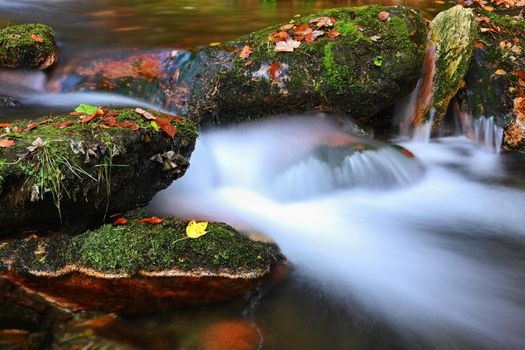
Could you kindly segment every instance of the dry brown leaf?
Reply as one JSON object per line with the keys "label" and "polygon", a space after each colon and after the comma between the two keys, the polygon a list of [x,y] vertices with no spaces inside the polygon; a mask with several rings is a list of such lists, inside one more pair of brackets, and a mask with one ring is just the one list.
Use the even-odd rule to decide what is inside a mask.
{"label": "dry brown leaf", "polygon": [[283,31],[287,31],[291,29],[296,25],[293,24],[288,24],[281,26],[280,30]]}
{"label": "dry brown leaf", "polygon": [[389,17],[389,12],[385,11],[383,11],[378,14],[378,18],[382,21],[386,21]]}
{"label": "dry brown leaf", "polygon": [[300,46],[300,42],[292,39],[289,39],[291,40],[277,42],[274,52],[292,52],[297,48]]}
{"label": "dry brown leaf", "polygon": [[275,61],[270,67],[269,70],[270,77],[273,81],[274,80],[277,78],[277,71],[279,71],[281,67],[281,65],[279,62]]}
{"label": "dry brown leaf", "polygon": [[253,52],[250,47],[251,46],[245,45],[247,46],[244,46],[239,56],[242,59],[247,59]]}
{"label": "dry brown leaf", "polygon": [[335,29],[332,30],[327,33],[327,36],[330,38],[328,39],[333,39],[341,35],[341,33]]}
{"label": "dry brown leaf", "polygon": [[40,35],[36,34],[32,34],[31,37],[35,42],[42,43],[44,40]]}
{"label": "dry brown leaf", "polygon": [[16,142],[14,140],[10,139],[0,139],[0,148],[8,148],[16,145]]}

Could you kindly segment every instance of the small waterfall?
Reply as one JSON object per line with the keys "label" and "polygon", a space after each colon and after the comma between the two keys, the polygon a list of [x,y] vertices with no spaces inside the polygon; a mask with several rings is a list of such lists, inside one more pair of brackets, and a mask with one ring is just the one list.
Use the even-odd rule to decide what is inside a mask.
{"label": "small waterfall", "polygon": [[485,117],[483,116],[473,121],[474,126],[474,142],[478,145],[483,149],[492,152],[500,153],[503,140],[503,129],[495,124],[494,117]]}

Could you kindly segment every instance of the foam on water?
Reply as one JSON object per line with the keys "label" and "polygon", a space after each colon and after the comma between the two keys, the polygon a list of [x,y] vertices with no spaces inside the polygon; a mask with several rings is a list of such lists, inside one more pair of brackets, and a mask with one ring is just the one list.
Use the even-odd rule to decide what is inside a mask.
{"label": "foam on water", "polygon": [[[336,162],[320,161],[317,153],[320,145],[339,146],[341,139],[358,145],[363,140],[342,133],[327,120],[295,118],[248,125],[230,129],[205,132],[199,140],[188,173],[154,200],[151,210],[158,214],[224,221],[241,228],[260,231],[272,237],[287,256],[313,284],[345,303],[356,302],[403,332],[414,332],[426,338],[438,348],[450,340],[455,347],[452,335],[462,334],[480,344],[510,348],[522,346],[522,331],[525,327],[525,308],[519,301],[525,299],[525,292],[518,282],[524,275],[508,266],[503,274],[493,259],[480,259],[477,254],[491,254],[481,242],[493,239],[521,240],[525,234],[521,209],[525,206],[524,192],[487,183],[486,179],[501,170],[496,155],[480,151],[465,137],[448,138],[428,143],[410,143],[405,145],[415,153],[418,161],[386,146],[343,157]],[[353,164],[345,169],[342,177],[341,164]]]}

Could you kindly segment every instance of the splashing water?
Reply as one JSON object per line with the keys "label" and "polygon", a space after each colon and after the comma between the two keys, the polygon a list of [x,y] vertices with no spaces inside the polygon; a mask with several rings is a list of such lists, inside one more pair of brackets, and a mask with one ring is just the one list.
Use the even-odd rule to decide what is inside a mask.
{"label": "splashing water", "polygon": [[[341,132],[336,125],[325,119],[293,118],[253,124],[230,129],[205,132],[200,138],[188,174],[154,199],[150,210],[157,214],[225,221],[239,228],[260,231],[272,237],[287,256],[313,284],[345,303],[357,302],[366,310],[382,318],[404,333],[413,332],[427,338],[435,347],[454,346],[454,336],[466,337],[486,346],[520,347],[525,326],[525,306],[518,301],[525,297],[520,280],[524,280],[523,260],[508,262],[497,255],[500,240],[522,240],[525,230],[520,210],[525,204],[525,193],[488,183],[493,173],[502,173],[497,156],[479,151],[464,137],[447,138],[426,144],[416,143],[408,144],[415,152],[418,160],[387,145],[367,144],[361,151],[363,140]],[[481,179],[475,182],[469,174]]]}

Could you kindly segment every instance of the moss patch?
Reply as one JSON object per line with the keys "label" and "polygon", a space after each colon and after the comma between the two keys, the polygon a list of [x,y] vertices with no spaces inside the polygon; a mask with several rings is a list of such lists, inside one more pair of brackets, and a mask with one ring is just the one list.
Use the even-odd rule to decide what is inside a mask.
{"label": "moss patch", "polygon": [[41,24],[26,24],[20,25],[10,26],[0,30],[0,67],[9,68],[46,68],[53,64],[56,59],[56,45],[53,30],[48,26]]}
{"label": "moss patch", "polygon": [[187,222],[179,221],[168,218],[162,224],[154,225],[131,221],[122,226],[105,225],[98,230],[90,231],[72,238],[72,244],[68,251],[70,263],[75,263],[101,271],[115,271],[133,273],[139,270],[152,271],[158,271],[168,269],[176,269],[189,270],[201,268],[217,271],[221,269],[242,270],[249,270],[263,268],[276,263],[280,258],[280,254],[274,245],[253,241],[238,233],[232,228],[224,224],[212,223],[208,225],[207,234],[197,239],[184,239]]}

